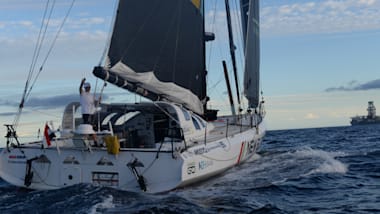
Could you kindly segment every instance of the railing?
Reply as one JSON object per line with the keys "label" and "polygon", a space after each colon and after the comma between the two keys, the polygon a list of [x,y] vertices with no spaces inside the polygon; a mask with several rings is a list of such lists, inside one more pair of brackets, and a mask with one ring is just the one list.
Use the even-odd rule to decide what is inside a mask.
{"label": "railing", "polygon": [[7,140],[6,147],[8,151],[10,151],[9,149],[9,145],[13,146],[14,148],[16,145],[15,146],[12,142],[12,139],[15,139],[17,143],[17,146],[21,146],[19,141],[15,130],[13,126],[13,125],[8,124],[4,124],[4,127],[5,125],[7,129],[7,133],[5,137],[7,138]]}
{"label": "railing", "polygon": [[166,131],[164,132],[167,134],[165,134],[163,139],[161,140],[159,149],[158,150],[156,156],[156,158],[159,158],[159,154],[161,151],[162,146],[165,141],[164,142],[165,137],[167,137],[171,139],[170,144],[171,142],[171,151],[173,160],[175,158],[174,153],[174,143],[175,139],[177,139],[184,143],[185,150],[187,149],[187,145],[186,141],[184,137],[183,129],[175,127],[176,128],[164,128],[160,130]]}

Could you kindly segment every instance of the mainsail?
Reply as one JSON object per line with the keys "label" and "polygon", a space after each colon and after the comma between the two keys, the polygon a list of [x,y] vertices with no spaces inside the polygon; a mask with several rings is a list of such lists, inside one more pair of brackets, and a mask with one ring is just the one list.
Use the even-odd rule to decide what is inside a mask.
{"label": "mainsail", "polygon": [[203,4],[202,0],[120,0],[108,54],[109,68],[94,68],[94,74],[98,77],[153,100],[166,100],[181,104],[199,114],[203,114],[204,101],[206,97],[206,75],[204,59],[204,37]]}
{"label": "mainsail", "polygon": [[243,37],[245,50],[244,87],[244,93],[249,102],[249,108],[257,108],[259,101],[259,83],[260,75],[259,77],[260,53],[260,46],[259,15],[259,0],[241,0],[241,11],[243,31]]}

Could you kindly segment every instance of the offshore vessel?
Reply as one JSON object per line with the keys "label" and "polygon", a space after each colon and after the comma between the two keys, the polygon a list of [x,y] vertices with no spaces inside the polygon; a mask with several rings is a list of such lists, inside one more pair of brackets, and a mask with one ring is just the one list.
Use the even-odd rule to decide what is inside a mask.
{"label": "offshore vessel", "polygon": [[356,116],[351,118],[351,125],[361,125],[376,124],[380,124],[380,116],[376,116],[376,108],[373,101],[369,101],[368,104],[368,109],[367,107],[368,115],[366,116]]}

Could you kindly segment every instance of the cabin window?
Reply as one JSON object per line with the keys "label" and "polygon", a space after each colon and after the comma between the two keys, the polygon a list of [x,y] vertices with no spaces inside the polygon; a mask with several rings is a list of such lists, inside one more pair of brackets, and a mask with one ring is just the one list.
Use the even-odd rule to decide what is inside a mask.
{"label": "cabin window", "polygon": [[195,115],[194,115],[199,122],[202,126],[204,128],[206,126],[204,122],[199,116]]}
{"label": "cabin window", "polygon": [[112,113],[108,115],[107,115],[102,122],[102,125],[107,125],[109,122],[117,113]]}
{"label": "cabin window", "polygon": [[197,120],[193,117],[192,116],[192,120],[194,125],[197,130],[200,130],[201,129],[199,124]]}
{"label": "cabin window", "polygon": [[121,125],[125,123],[126,122],[140,113],[139,111],[135,111],[133,112],[129,112],[125,114],[118,118],[116,122],[115,121],[115,125]]}
{"label": "cabin window", "polygon": [[188,111],[182,108],[181,109],[182,111],[186,120],[186,121],[190,120],[190,115]]}

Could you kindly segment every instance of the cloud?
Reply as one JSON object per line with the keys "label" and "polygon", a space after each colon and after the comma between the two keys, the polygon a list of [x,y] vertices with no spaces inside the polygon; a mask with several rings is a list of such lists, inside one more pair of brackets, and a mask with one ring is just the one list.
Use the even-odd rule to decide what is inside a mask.
{"label": "cloud", "polygon": [[[55,108],[62,107],[66,106],[69,102],[79,101],[79,94],[70,94],[66,95],[62,95],[49,97],[38,97],[40,98],[33,97],[26,101],[25,106],[26,107],[30,107],[38,109],[42,109]],[[13,106],[18,107],[19,103],[13,101],[5,100],[0,100],[0,106]],[[15,113],[4,112],[0,114],[0,115],[5,116],[7,116]],[[107,100],[108,96],[105,94],[102,95],[102,100]]]}
{"label": "cloud", "polygon": [[80,100],[79,99],[79,95],[77,94],[72,94],[68,95],[63,95],[51,97],[37,98],[34,97],[30,99],[26,102],[25,106],[27,106],[35,108],[39,108],[44,109],[49,108],[62,107],[66,105],[71,102]]}
{"label": "cloud", "polygon": [[309,113],[303,118],[306,119],[313,120],[314,119],[318,119],[319,117],[319,116],[313,113]]}
{"label": "cloud", "polygon": [[[73,102],[79,101],[79,94],[70,94],[68,95],[63,95],[51,97],[39,98],[32,98],[26,102],[26,105],[35,108],[43,109],[63,107],[67,105],[68,103]],[[102,96],[102,100],[107,100],[108,96],[104,94]],[[98,97],[98,95],[95,96]]]}
{"label": "cloud", "polygon": [[[73,101],[78,101],[79,99],[79,95],[77,94],[71,94],[69,95],[63,95],[51,97],[47,97],[39,98],[33,97],[26,101],[25,105],[23,106],[28,107],[44,109],[49,108],[62,107]],[[0,100],[0,106],[11,106],[16,107],[20,104],[19,103],[15,101],[5,100]],[[9,115],[10,113],[5,112],[4,111],[3,116]]]}
{"label": "cloud", "polygon": [[346,0],[338,1],[334,0],[316,1],[309,0],[308,2],[302,3],[275,5],[267,5],[262,8],[261,13],[261,30],[264,35],[272,35],[316,34],[333,33],[356,32],[367,30],[376,30],[380,29],[380,2],[373,0]]}
{"label": "cloud", "polygon": [[380,79],[375,79],[377,80],[374,80],[364,83],[361,84],[356,81],[352,81],[350,82],[346,85],[345,86],[333,87],[325,89],[325,92],[329,92],[344,91],[354,91],[367,90],[376,89],[380,89]]}
{"label": "cloud", "polygon": [[13,116],[17,113],[15,112],[2,112],[1,111],[0,116]]}

